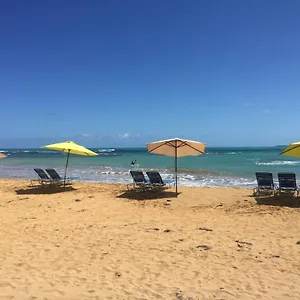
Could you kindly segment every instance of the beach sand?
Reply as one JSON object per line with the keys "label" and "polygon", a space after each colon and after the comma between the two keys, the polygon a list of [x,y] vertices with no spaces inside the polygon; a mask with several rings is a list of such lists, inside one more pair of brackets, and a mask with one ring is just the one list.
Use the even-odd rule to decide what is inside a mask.
{"label": "beach sand", "polygon": [[180,187],[181,194],[176,199],[172,190],[162,193],[142,193],[128,192],[125,185],[93,183],[74,183],[73,189],[62,192],[58,190],[30,188],[28,180],[1,179],[0,184],[0,239],[0,299],[172,299],[176,300],[215,299],[300,299],[300,247],[297,243],[300,239],[300,200],[284,198],[275,199],[267,197],[259,200],[252,197],[252,189],[230,188],[194,188]]}

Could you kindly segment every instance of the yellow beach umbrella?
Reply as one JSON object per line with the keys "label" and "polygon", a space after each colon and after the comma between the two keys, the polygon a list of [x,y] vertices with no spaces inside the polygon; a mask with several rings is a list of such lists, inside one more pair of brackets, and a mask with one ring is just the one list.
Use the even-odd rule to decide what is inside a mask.
{"label": "yellow beach umbrella", "polygon": [[46,148],[46,149],[59,151],[67,153],[67,159],[65,169],[64,180],[64,184],[65,184],[67,172],[67,170],[69,158],[70,153],[73,154],[85,156],[97,156],[98,154],[88,149],[83,146],[77,144],[72,141],[67,141],[65,142],[57,143],[44,146],[41,148]]}
{"label": "yellow beach umbrella", "polygon": [[300,142],[296,142],[289,145],[289,146],[280,153],[280,155],[296,157],[300,158]]}
{"label": "yellow beach umbrella", "polygon": [[146,144],[149,153],[162,154],[160,155],[170,156],[175,158],[175,175],[176,195],[178,190],[177,185],[177,158],[185,156],[192,156],[204,154],[206,144],[200,142],[188,140],[177,138],[172,138],[174,139],[163,140],[150,143]]}

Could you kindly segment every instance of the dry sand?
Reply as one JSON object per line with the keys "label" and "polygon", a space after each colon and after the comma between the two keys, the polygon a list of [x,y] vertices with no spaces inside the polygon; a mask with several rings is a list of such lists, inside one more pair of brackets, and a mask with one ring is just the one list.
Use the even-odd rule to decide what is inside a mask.
{"label": "dry sand", "polygon": [[181,193],[176,199],[172,190],[161,193],[135,193],[126,191],[126,186],[109,184],[87,183],[74,183],[74,189],[62,192],[49,189],[31,189],[26,180],[0,180],[0,239],[0,299],[172,299],[176,300],[215,299],[300,299],[300,247],[297,243],[300,239],[300,218],[299,199],[275,198],[254,199],[251,189],[219,188],[180,188]]}

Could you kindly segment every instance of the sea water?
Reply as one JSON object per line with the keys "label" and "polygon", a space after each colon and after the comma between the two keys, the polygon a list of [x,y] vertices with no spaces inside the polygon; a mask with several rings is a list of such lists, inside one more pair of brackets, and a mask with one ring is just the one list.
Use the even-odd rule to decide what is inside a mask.
{"label": "sea water", "polygon": [[[178,184],[184,186],[216,186],[239,187],[252,187],[256,185],[255,172],[272,172],[276,182],[278,172],[294,172],[300,180],[300,159],[279,155],[285,147],[251,147],[213,148],[207,147],[205,155],[184,157],[178,159]],[[96,182],[121,183],[127,184],[133,181],[128,171],[135,169],[144,171],[153,170],[159,171],[164,179],[170,179],[174,178],[174,158],[148,153],[146,148],[97,148],[92,150],[100,155],[92,157],[70,155],[68,171],[68,177],[74,180]],[[65,153],[43,149],[1,149],[0,152],[6,154],[8,158],[0,159],[0,178],[37,178],[33,168],[54,168],[63,176],[67,157]],[[131,162],[136,159],[136,164],[133,168]]]}

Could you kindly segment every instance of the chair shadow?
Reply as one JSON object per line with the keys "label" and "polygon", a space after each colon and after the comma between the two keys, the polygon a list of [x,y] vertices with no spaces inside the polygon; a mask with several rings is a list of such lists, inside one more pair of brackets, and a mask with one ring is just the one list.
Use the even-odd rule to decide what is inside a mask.
{"label": "chair shadow", "polygon": [[76,190],[74,187],[70,186],[64,186],[66,187],[60,186],[36,186],[32,187],[29,187],[25,189],[21,189],[15,190],[18,195],[33,194],[54,194],[59,193],[72,191]]}
{"label": "chair shadow", "polygon": [[142,190],[128,190],[126,191],[116,197],[121,199],[140,200],[154,200],[168,198],[176,198],[180,194],[175,192],[162,190],[157,190],[153,191],[149,190],[144,191]]}
{"label": "chair shadow", "polygon": [[300,208],[300,198],[297,197],[291,194],[286,194],[282,195],[250,195],[250,197],[253,197],[256,201],[258,205],[281,206],[280,207]]}

